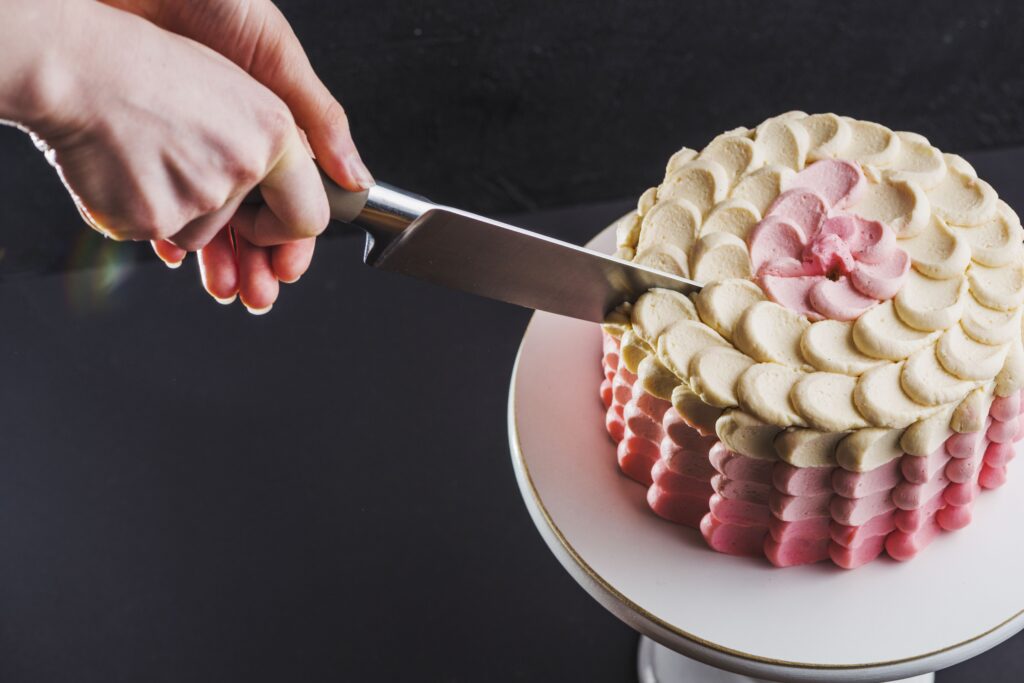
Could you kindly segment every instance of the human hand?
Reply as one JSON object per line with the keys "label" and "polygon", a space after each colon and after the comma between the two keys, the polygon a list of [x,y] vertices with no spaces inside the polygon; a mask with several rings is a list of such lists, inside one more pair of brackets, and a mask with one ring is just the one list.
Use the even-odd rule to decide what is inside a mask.
{"label": "human hand", "polygon": [[[287,21],[270,0],[196,0],[184,3],[167,0],[104,0],[108,4],[137,14],[165,29],[200,42],[231,60],[272,91],[286,103],[325,173],[346,189],[355,191],[369,187],[373,182],[354,145],[345,111],[316,75],[302,47]],[[244,302],[247,290],[262,293],[259,301],[272,300],[268,292],[277,284],[261,277],[258,286],[247,286],[247,277],[232,269],[229,234],[220,234],[207,248],[200,249],[200,263],[207,291],[220,300],[230,296],[234,282],[241,281]],[[293,280],[303,273],[312,255],[313,239],[276,247],[269,255],[236,235],[238,266],[250,259],[261,262],[261,271],[277,273],[282,281]],[[167,241],[153,243],[157,252],[169,265],[179,263],[186,253]],[[259,215],[244,207],[232,224],[259,220]]]}

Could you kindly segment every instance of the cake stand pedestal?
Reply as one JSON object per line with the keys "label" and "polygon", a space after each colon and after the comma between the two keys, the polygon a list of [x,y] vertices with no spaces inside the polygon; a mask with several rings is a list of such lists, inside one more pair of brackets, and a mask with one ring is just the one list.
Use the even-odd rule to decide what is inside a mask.
{"label": "cake stand pedestal", "polygon": [[[731,672],[705,664],[682,655],[641,635],[637,658],[638,683],[766,683],[769,679],[757,678]],[[926,673],[892,683],[934,683],[935,673]],[[826,677],[803,679],[806,680],[828,680]]]}
{"label": "cake stand pedestal", "polygon": [[[735,681],[930,681],[933,672],[975,656],[1024,629],[1024,544],[1019,541],[1024,511],[1024,472],[1014,473],[1000,490],[981,493],[975,504],[973,524],[958,532],[942,534],[916,558],[903,564],[884,558],[849,572],[827,564],[775,569],[764,560],[723,555],[708,549],[698,532],[660,519],[646,506],[645,489],[618,472],[614,447],[603,428],[604,410],[598,397],[600,336],[597,325],[537,312],[527,329],[514,370],[509,397],[509,434],[515,472],[525,502],[538,529],[557,559],[591,596],[642,635],[637,672],[644,683]],[[613,236],[607,229],[590,246],[608,249]]]}

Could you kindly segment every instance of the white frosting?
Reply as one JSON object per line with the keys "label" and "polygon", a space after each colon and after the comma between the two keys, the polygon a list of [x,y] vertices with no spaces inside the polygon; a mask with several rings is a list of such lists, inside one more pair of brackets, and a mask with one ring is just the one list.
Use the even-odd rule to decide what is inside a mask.
{"label": "white frosting", "polygon": [[688,377],[688,372],[691,360],[697,352],[709,346],[717,345],[725,347],[729,346],[728,342],[716,332],[702,323],[688,320],[682,320],[672,325],[658,338],[657,353],[660,360],[679,377]]}
{"label": "white frosting", "polygon": [[892,429],[866,428],[853,432],[840,441],[836,449],[836,459],[839,465],[848,470],[859,472],[870,471],[902,456],[903,452],[900,442],[904,430]]}
{"label": "white frosting", "polygon": [[919,234],[930,221],[931,213],[930,203],[927,196],[916,183],[909,181],[897,181],[889,179],[878,182],[869,182],[860,197],[851,210],[858,215],[868,219],[880,221],[890,226],[899,238],[911,237]]}
{"label": "white frosting", "polygon": [[900,150],[900,138],[889,129],[876,123],[845,118],[851,129],[851,141],[839,156],[843,158],[859,162],[863,164],[881,168],[889,166],[896,160]]}
{"label": "white frosting", "polygon": [[766,121],[759,126],[756,131],[756,141],[763,150],[765,162],[769,164],[776,164],[796,169],[802,169],[805,164],[810,146],[810,137],[807,130],[797,121],[792,118],[777,117]]}
{"label": "white frosting", "polygon": [[766,423],[740,410],[726,410],[715,423],[715,432],[726,447],[735,452],[757,459],[774,460],[778,458],[774,445],[774,440],[782,430],[780,427]]}
{"label": "white frosting", "polygon": [[954,405],[948,405],[927,418],[919,420],[906,429],[900,439],[900,447],[907,453],[918,456],[928,456],[938,450],[953,433],[951,426],[951,420],[955,410]]}
{"label": "white frosting", "polygon": [[[738,129],[720,135],[700,152],[684,148],[670,158],[663,183],[641,195],[636,211],[615,223],[619,255],[650,266],[693,277],[707,284],[693,299],[656,289],[638,299],[627,321],[609,322],[621,336],[623,363],[664,396],[675,378],[674,401],[710,430],[712,422],[727,446],[756,458],[783,457],[801,467],[833,462],[861,472],[888,461],[903,447],[922,456],[956,427],[974,426],[982,402],[1017,391],[1024,383],[1024,346],[1020,343],[1024,303],[1024,231],[1017,216],[960,156],[940,153],[922,136],[831,114],[789,113],[767,120],[754,130]],[[814,323],[767,298],[751,278],[748,238],[769,207],[804,166],[824,158],[857,161],[867,181],[848,209],[863,218],[882,220],[891,227],[913,267],[896,296],[869,309],[853,323],[827,320]],[[836,434],[853,431],[835,445]]]}
{"label": "white frosting", "polygon": [[831,432],[839,432],[862,428],[870,426],[857,409],[852,396],[857,384],[857,379],[848,375],[828,372],[816,372],[804,375],[795,383],[791,396],[792,404],[814,429]]}
{"label": "white frosting", "polygon": [[671,156],[666,165],[665,177],[672,175],[677,170],[697,157],[699,151],[684,147]]}
{"label": "white frosting", "polygon": [[671,200],[687,200],[697,208],[702,216],[706,214],[726,197],[732,183],[727,170],[717,162],[698,159],[687,163],[669,175],[658,189],[657,196],[659,203]]}
{"label": "white frosting", "polygon": [[801,349],[805,358],[818,370],[846,374],[852,376],[858,376],[883,362],[862,353],[853,342],[853,324],[849,322],[828,320],[823,320],[812,324],[805,330],[801,340]]}
{"label": "white frosting", "polygon": [[936,186],[944,179],[947,171],[941,152],[932,146],[925,137],[915,133],[907,132],[896,133],[900,140],[899,150],[888,173],[889,177],[896,181],[913,182],[919,187],[927,190]]}
{"label": "white frosting", "polygon": [[717,205],[710,213],[701,227],[701,236],[717,232],[728,233],[736,236],[745,242],[751,230],[762,218],[761,213],[756,205],[744,199],[730,198]]}
{"label": "white frosting", "polygon": [[966,161],[956,155],[944,154],[948,172],[940,183],[927,192],[936,215],[951,225],[973,226],[984,223],[992,217],[995,210],[997,195],[988,183],[977,178],[975,171]]}
{"label": "white frosting", "polygon": [[924,405],[939,405],[958,400],[973,389],[977,385],[948,372],[939,362],[935,347],[929,346],[914,353],[905,363],[900,378],[902,390],[913,400]]}
{"label": "white frosting", "polygon": [[807,155],[808,161],[815,161],[828,158],[837,158],[849,144],[852,136],[851,127],[844,119],[834,114],[815,114],[799,120],[799,122],[807,132],[809,136],[809,147]]}
{"label": "white frosting", "polygon": [[949,427],[954,431],[960,433],[967,433],[980,431],[984,429],[989,416],[990,408],[994,398],[994,383],[989,383],[974,390],[967,395],[954,410],[949,420]]}
{"label": "white frosting", "polygon": [[754,304],[765,299],[764,293],[756,284],[748,280],[734,279],[728,279],[706,285],[695,298],[695,304],[701,320],[727,339],[731,339],[736,324],[742,315]]}
{"label": "white frosting", "polygon": [[671,400],[674,389],[678,385],[678,381],[672,373],[660,363],[654,355],[648,355],[638,364],[637,375],[643,389],[648,393],[664,400]]}
{"label": "white frosting", "polygon": [[691,277],[700,282],[713,282],[736,278],[743,279],[752,277],[750,258],[746,243],[735,235],[724,232],[712,232],[701,237],[693,250]]}
{"label": "white frosting", "polygon": [[1024,234],[1017,214],[1004,202],[1000,200],[996,204],[997,208],[994,216],[980,225],[974,226],[958,227],[957,232],[969,246],[971,255],[974,261],[985,266],[994,267],[1004,266],[1021,261],[1021,253],[1024,248]]}
{"label": "white frosting", "polygon": [[738,405],[736,387],[741,375],[754,364],[754,361],[744,354],[731,348],[720,346],[710,346],[696,353],[691,360],[689,369],[691,389],[704,401],[712,406],[724,408]]}
{"label": "white frosting", "polygon": [[944,333],[936,347],[936,353],[939,363],[951,374],[961,379],[983,381],[993,378],[1002,369],[1009,347],[1008,343],[995,346],[978,342],[967,335],[962,326],[958,325]]}
{"label": "white frosting", "polygon": [[795,173],[794,169],[784,166],[772,164],[764,167],[740,180],[732,192],[732,198],[747,201],[757,209],[759,213],[763,215],[775,198],[781,193],[783,184],[787,182]]}
{"label": "white frosting", "polygon": [[731,186],[739,178],[761,167],[764,163],[764,147],[756,144],[748,138],[740,135],[722,135],[713,140],[699,155],[699,159],[716,162],[725,170]]}
{"label": "white frosting", "polygon": [[680,320],[699,320],[695,306],[686,296],[674,291],[656,288],[647,292],[638,299],[632,308],[631,317],[633,328],[639,336],[653,348],[661,334],[671,325]]}
{"label": "white frosting", "polygon": [[930,219],[932,223],[930,227],[917,235],[901,241],[900,246],[910,256],[914,269],[926,276],[937,279],[944,279],[961,276],[969,265],[972,255],[971,245],[967,240],[962,239],[939,218],[933,215]]}
{"label": "white frosting", "polygon": [[795,384],[804,375],[789,367],[774,362],[754,364],[741,374],[736,386],[736,392],[741,408],[766,423],[781,426],[807,426],[806,422],[794,408],[789,397]]}
{"label": "white frosting", "polygon": [[967,335],[979,342],[992,345],[1005,344],[1019,337],[1021,326],[1021,309],[1017,308],[1006,311],[993,309],[982,305],[972,294],[965,297],[965,309],[960,322]]}
{"label": "white frosting", "polygon": [[926,406],[918,403],[908,396],[902,387],[901,378],[905,362],[883,364],[866,372],[859,378],[853,395],[853,399],[859,411],[874,425],[893,428],[904,427],[930,414],[934,410]]}
{"label": "white frosting", "polygon": [[794,428],[783,431],[776,436],[774,443],[774,447],[779,457],[785,462],[796,467],[834,467],[836,463],[836,449],[838,444],[846,435],[841,432],[823,432],[818,430]]}
{"label": "white frosting", "polygon": [[892,300],[898,318],[908,326],[919,331],[928,332],[947,329],[961,320],[966,303],[969,298],[967,279],[962,276],[946,279],[933,279],[912,271],[902,288]]}
{"label": "white frosting", "polygon": [[797,368],[804,367],[805,363],[800,348],[800,340],[804,331],[810,324],[805,318],[791,310],[769,301],[761,301],[750,306],[740,317],[733,332],[733,342],[736,347],[758,361],[778,363]]}
{"label": "white frosting", "polygon": [[984,305],[998,310],[1009,311],[1019,308],[1024,302],[1024,268],[1019,262],[996,268],[990,268],[976,263],[971,266],[968,271],[970,290],[977,300]]}
{"label": "white frosting", "polygon": [[1003,397],[1008,396],[1019,389],[1024,382],[1024,347],[1018,339],[1010,343],[1005,364],[995,379],[995,392],[997,396]]}
{"label": "white frosting", "polygon": [[636,375],[640,364],[644,358],[653,353],[653,349],[637,335],[634,329],[630,329],[622,334],[620,341],[620,357],[627,370]]}
{"label": "white frosting", "polygon": [[853,325],[853,341],[861,352],[873,358],[895,361],[899,361],[908,357],[917,350],[933,343],[939,336],[938,332],[925,332],[912,328],[903,321],[897,313],[893,301],[888,301],[874,307],[860,317]]}

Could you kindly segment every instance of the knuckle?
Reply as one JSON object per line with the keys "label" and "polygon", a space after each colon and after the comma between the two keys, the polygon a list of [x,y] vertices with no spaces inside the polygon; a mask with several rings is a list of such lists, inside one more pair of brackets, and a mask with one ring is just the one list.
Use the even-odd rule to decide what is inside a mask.
{"label": "knuckle", "polygon": [[250,155],[248,158],[235,158],[230,164],[228,170],[229,177],[235,188],[250,188],[256,185],[263,179],[264,173],[264,164],[259,161],[255,156]]}
{"label": "knuckle", "polygon": [[285,103],[275,97],[272,103],[268,106],[264,116],[264,124],[273,138],[279,141],[285,140],[294,131],[295,123],[292,113]]}
{"label": "knuckle", "polygon": [[224,206],[226,193],[215,193],[199,191],[195,193],[192,199],[191,213],[196,217],[204,216],[215,212]]}

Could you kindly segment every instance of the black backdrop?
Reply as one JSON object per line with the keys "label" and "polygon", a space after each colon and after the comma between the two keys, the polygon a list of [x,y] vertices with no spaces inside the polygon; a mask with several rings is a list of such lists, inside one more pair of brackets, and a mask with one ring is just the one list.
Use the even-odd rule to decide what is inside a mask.
{"label": "black backdrop", "polygon": [[[834,111],[925,134],[941,149],[963,151],[1024,143],[1024,10],[1016,0],[962,2],[867,0],[856,2],[697,0],[506,2],[499,0],[281,0],[280,7],[292,21],[322,77],[348,108],[364,156],[377,177],[447,203],[485,212],[509,212],[636,195],[658,179],[665,159],[681,145],[698,146],[721,130],[759,121],[783,110]],[[36,151],[13,130],[0,132],[0,188],[18,201],[3,208],[0,239],[8,254],[0,262],[0,274],[67,265],[69,236],[79,234],[76,215]]]}
{"label": "black backdrop", "polygon": [[[259,319],[209,303],[191,265],[172,273],[153,263],[130,264],[147,253],[143,246],[105,245],[84,230],[51,171],[20,132],[0,129],[0,436],[0,680],[13,682],[447,680],[630,680],[635,640],[630,631],[587,597],[548,553],[525,512],[512,476],[504,431],[506,384],[527,313],[356,267],[359,244],[335,239],[320,249],[309,276],[285,291],[272,314]],[[531,209],[634,196],[659,176],[666,156],[680,145],[698,145],[715,132],[787,109],[834,110],[921,132],[945,149],[963,151],[1024,143],[1024,83],[1020,66],[1021,10],[1012,2],[653,2],[292,2],[281,2],[326,81],[348,106],[366,159],[379,177],[455,204],[493,213],[529,209],[517,221],[580,242],[627,207],[628,201],[540,215]],[[1016,680],[1021,638],[942,675],[945,681]],[[1012,203],[1019,152],[970,156]],[[114,261],[117,268],[67,270]]]}

